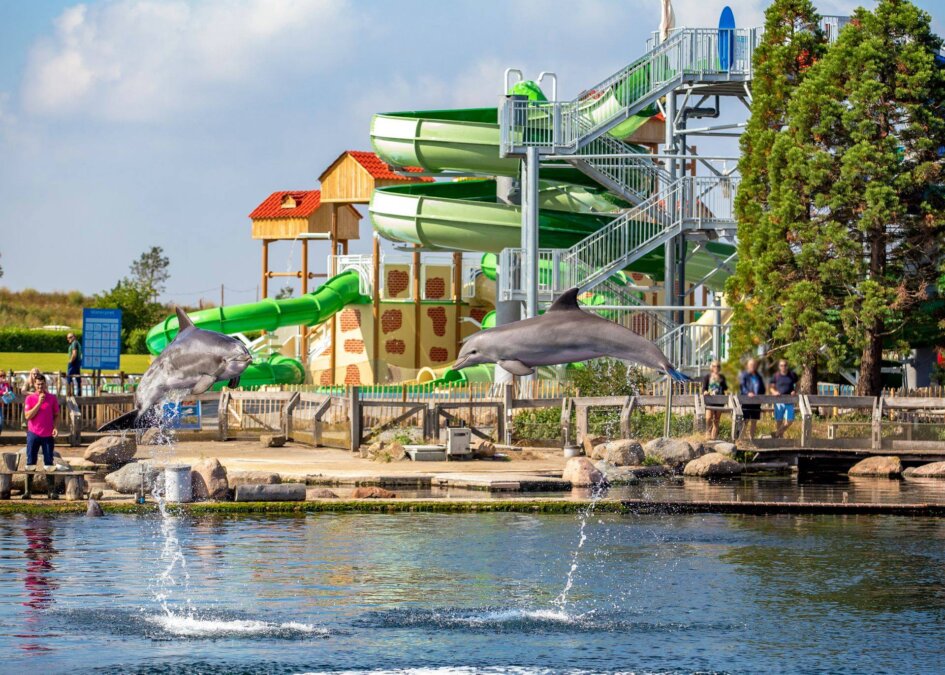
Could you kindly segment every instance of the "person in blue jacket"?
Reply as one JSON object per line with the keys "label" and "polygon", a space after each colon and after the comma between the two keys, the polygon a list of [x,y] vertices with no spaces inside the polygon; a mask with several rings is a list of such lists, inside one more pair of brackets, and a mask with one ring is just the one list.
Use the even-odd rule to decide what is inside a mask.
{"label": "person in blue jacket", "polygon": [[[765,391],[765,383],[758,371],[758,364],[756,359],[752,358],[746,362],[746,369],[739,374],[738,384],[740,396],[754,397],[764,395]],[[749,440],[754,441],[757,422],[761,415],[761,404],[742,403],[743,418],[746,423],[743,427],[742,434],[748,429]]]}

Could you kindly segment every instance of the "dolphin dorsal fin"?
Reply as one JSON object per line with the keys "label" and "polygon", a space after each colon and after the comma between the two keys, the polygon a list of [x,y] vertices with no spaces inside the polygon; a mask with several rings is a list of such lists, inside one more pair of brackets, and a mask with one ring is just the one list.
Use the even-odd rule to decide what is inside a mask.
{"label": "dolphin dorsal fin", "polygon": [[563,292],[553,303],[546,312],[560,311],[577,310],[581,311],[577,299],[580,290],[576,287]]}
{"label": "dolphin dorsal fin", "polygon": [[178,305],[175,309],[179,324],[179,332],[183,332],[185,329],[194,327],[193,323],[186,312]]}

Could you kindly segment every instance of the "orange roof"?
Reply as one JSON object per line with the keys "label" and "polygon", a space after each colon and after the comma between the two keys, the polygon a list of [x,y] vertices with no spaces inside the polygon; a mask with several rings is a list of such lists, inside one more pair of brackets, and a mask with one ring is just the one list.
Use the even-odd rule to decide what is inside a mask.
{"label": "orange roof", "polygon": [[[320,190],[290,190],[288,191],[278,191],[273,193],[268,197],[248,216],[252,219],[306,217],[310,216],[320,205]],[[285,204],[294,200],[295,205],[291,207]]]}
{"label": "orange roof", "polygon": [[[411,178],[392,170],[389,164],[380,159],[373,151],[344,151],[339,159],[347,154],[354,158],[375,180],[415,182],[434,182],[432,177],[421,177]],[[423,173],[423,169],[419,167],[401,167],[399,171],[413,173]]]}

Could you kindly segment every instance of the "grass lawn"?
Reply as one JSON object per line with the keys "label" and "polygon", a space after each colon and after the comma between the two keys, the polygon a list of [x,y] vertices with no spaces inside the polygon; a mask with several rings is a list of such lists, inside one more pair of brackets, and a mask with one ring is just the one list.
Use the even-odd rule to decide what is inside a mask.
{"label": "grass lawn", "polygon": [[[0,352],[0,369],[5,370],[25,371],[38,366],[43,372],[58,371],[65,371],[67,362],[65,352],[61,353],[38,353]],[[142,374],[147,368],[151,359],[150,355],[129,354],[121,356],[121,370],[130,374]],[[115,371],[102,370],[103,374],[115,373]]]}

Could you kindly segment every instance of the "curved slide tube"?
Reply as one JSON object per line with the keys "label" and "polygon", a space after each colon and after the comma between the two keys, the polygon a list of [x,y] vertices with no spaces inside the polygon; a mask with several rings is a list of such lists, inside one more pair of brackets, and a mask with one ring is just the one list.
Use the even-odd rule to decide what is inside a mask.
{"label": "curved slide tube", "polygon": [[[206,309],[188,314],[198,328],[229,334],[261,330],[273,331],[284,326],[312,326],[322,323],[349,304],[368,304],[371,299],[360,294],[360,280],[356,271],[350,270],[331,278],[314,291],[298,297],[279,300],[268,298],[258,302]],[[245,370],[240,380],[242,386],[257,386],[265,384],[296,384],[305,381],[305,368],[298,360],[278,354],[273,354],[263,361],[256,361]],[[178,333],[178,319],[172,315],[151,329],[146,338],[148,350],[157,356]]]}

